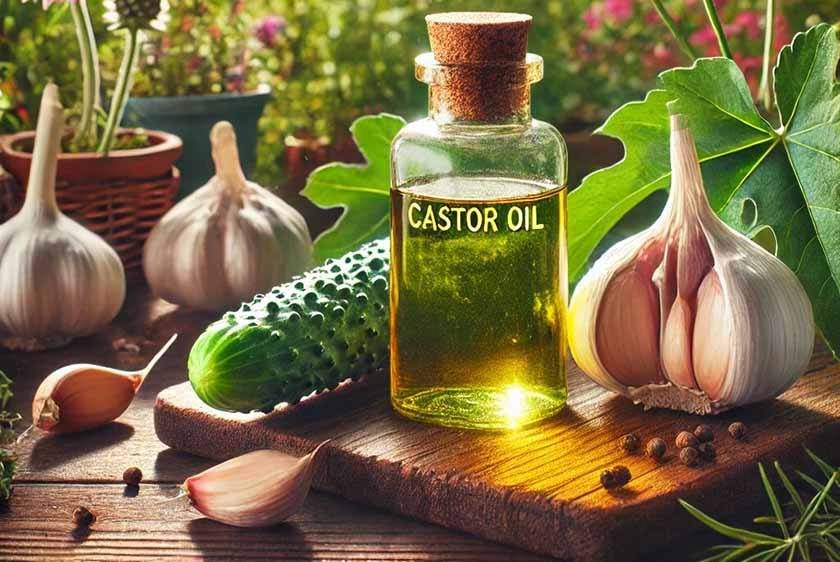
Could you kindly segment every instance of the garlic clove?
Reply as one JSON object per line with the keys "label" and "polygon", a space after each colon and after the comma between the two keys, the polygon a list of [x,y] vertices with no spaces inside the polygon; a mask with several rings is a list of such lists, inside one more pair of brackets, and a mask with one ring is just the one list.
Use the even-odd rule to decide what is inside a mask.
{"label": "garlic clove", "polygon": [[[671,118],[671,188],[668,201],[659,219],[649,229],[618,243],[602,255],[577,285],[570,303],[570,349],[580,368],[596,382],[649,407],[668,407],[701,414],[716,413],[732,407],[772,398],[790,386],[806,369],[814,343],[813,309],[797,277],[780,260],[721,221],[708,204],[693,138],[680,115]],[[658,325],[658,372],[653,372],[649,336],[640,341],[640,334],[650,334],[652,318]],[[655,299],[645,290],[652,285]]]}
{"label": "garlic clove", "polygon": [[285,520],[301,507],[311,486],[317,454],[329,441],[320,443],[312,452],[302,457],[297,458],[276,450],[258,450],[229,460],[186,479],[183,486],[196,510],[211,519],[226,524],[239,527],[261,527],[270,526]]}
{"label": "garlic clove", "polygon": [[692,347],[694,352],[693,363],[697,385],[713,400],[720,399],[729,368],[729,359],[732,352],[732,327],[730,321],[730,314],[727,309],[718,274],[713,270],[704,279],[698,290],[697,305]]}
{"label": "garlic clove", "polygon": [[686,387],[693,388],[697,387],[694,375],[692,361],[692,332],[694,321],[693,314],[689,305],[683,298],[678,297],[672,305],[663,331],[662,344],[662,365],[668,379],[675,384]]}
{"label": "garlic clove", "polygon": [[615,379],[626,385],[638,386],[649,383],[659,371],[659,316],[657,297],[653,283],[633,268],[618,273],[609,283],[600,306],[597,333],[597,348],[604,367]]}
{"label": "garlic clove", "polygon": [[177,333],[161,348],[144,369],[137,371],[125,371],[89,364],[73,364],[58,369],[44,379],[36,392],[32,406],[33,425],[45,431],[60,433],[76,432],[98,427],[116,419],[128,408],[148,374],[177,338]]}

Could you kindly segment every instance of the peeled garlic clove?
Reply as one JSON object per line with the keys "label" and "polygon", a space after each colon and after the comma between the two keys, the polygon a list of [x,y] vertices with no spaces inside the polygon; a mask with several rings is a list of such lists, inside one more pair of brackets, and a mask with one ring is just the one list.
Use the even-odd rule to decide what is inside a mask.
{"label": "peeled garlic clove", "polygon": [[679,296],[672,305],[663,329],[661,355],[662,367],[669,380],[678,385],[693,388],[697,386],[694,375],[692,361],[692,331],[694,322],[693,313],[689,304]]}
{"label": "peeled garlic clove", "polygon": [[43,430],[58,433],[76,432],[98,427],[116,419],[128,408],[146,377],[177,338],[177,333],[162,347],[145,368],[139,371],[125,371],[89,364],[75,364],[60,368],[44,379],[36,392],[32,406],[33,425]]}
{"label": "peeled garlic clove", "polygon": [[310,488],[314,472],[316,457],[321,449],[329,441],[325,441],[304,457],[297,458],[275,450],[258,450],[229,460],[186,479],[183,486],[194,507],[205,516],[216,521],[238,527],[261,527],[270,526],[285,520],[301,507]]}
{"label": "peeled garlic clove", "polygon": [[230,309],[310,268],[312,257],[312,244],[306,221],[295,209],[267,190],[246,179],[240,166],[235,133],[231,124],[223,120],[212,127],[211,136],[216,174],[206,184],[174,206],[153,229],[144,247],[144,269],[147,280],[155,294],[172,303],[208,310]]}
{"label": "peeled garlic clove", "polygon": [[716,413],[732,407],[771,398],[785,390],[804,372],[810,359],[814,338],[813,310],[805,292],[795,275],[780,260],[722,222],[709,206],[692,137],[680,116],[671,116],[671,148],[672,181],[668,202],[659,219],[648,229],[615,245],[597,261],[576,287],[570,303],[570,348],[577,363],[594,381],[649,407],[668,407],[696,413]]}
{"label": "peeled garlic clove", "polygon": [[29,181],[23,206],[20,212],[0,226],[0,344],[10,348],[32,350],[63,345],[73,338],[93,333],[109,323],[120,310],[125,296],[125,278],[122,264],[116,253],[104,240],[61,213],[57,205],[55,191],[57,160],[65,116],[58,98],[58,88],[53,84],[47,84],[42,95]]}
{"label": "peeled garlic clove", "polygon": [[694,327],[693,341],[695,378],[699,387],[714,401],[720,398],[729,368],[729,360],[732,353],[732,328],[729,321],[730,319],[719,278],[716,272],[712,271],[708,274],[699,288],[697,297],[698,305]]}
{"label": "peeled garlic clove", "polygon": [[[653,283],[640,272],[632,268],[620,272],[612,279],[601,303],[599,312],[600,320],[597,329],[597,346],[603,366],[619,381],[628,385],[646,384],[650,373],[659,371],[659,316],[657,295]],[[614,335],[623,333],[624,337],[618,338]]]}

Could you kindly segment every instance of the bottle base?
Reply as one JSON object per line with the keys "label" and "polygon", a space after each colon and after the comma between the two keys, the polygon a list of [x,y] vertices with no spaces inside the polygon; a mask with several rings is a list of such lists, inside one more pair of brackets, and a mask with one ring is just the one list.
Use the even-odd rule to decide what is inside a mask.
{"label": "bottle base", "polygon": [[413,391],[404,389],[398,396],[392,396],[392,405],[397,413],[412,420],[436,425],[467,429],[498,430],[521,428],[535,423],[555,415],[566,405],[566,390],[562,389],[550,392],[540,391],[516,385],[512,385],[506,388],[436,388]]}

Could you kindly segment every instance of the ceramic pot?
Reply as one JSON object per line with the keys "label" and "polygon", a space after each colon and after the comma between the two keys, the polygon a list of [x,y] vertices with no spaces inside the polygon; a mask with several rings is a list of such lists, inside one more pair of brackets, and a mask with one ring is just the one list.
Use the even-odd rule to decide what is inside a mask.
{"label": "ceramic pot", "polygon": [[215,123],[222,120],[231,121],[236,131],[241,164],[246,175],[250,175],[256,162],[257,124],[270,97],[270,90],[266,87],[250,93],[229,93],[202,95],[162,97],[131,97],[126,107],[125,123],[150,129],[162,129],[177,135],[183,140],[184,152],[176,163],[181,172],[182,178],[177,198],[182,198],[206,183],[214,173],[209,136],[210,130]]}

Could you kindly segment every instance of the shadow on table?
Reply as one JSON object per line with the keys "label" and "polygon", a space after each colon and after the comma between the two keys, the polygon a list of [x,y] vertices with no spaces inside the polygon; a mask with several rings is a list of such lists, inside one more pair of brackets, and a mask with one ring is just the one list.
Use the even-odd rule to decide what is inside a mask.
{"label": "shadow on table", "polygon": [[194,519],[188,523],[188,531],[194,544],[207,559],[229,559],[241,557],[251,559],[270,559],[282,551],[284,558],[294,554],[294,559],[311,560],[315,554],[304,532],[293,522],[282,523],[268,528],[252,529],[232,527],[207,519]]}
{"label": "shadow on table", "polygon": [[155,460],[155,472],[159,475],[165,474],[169,480],[182,481],[188,477],[203,471],[218,463],[220,461],[215,461],[172,449],[165,449],[157,453]]}
{"label": "shadow on table", "polygon": [[119,422],[112,422],[100,428],[79,433],[61,434],[45,434],[33,435],[30,439],[36,439],[29,456],[28,469],[34,472],[48,470],[62,465],[71,464],[76,460],[100,450],[109,448],[132,437],[135,431],[132,426]]}

